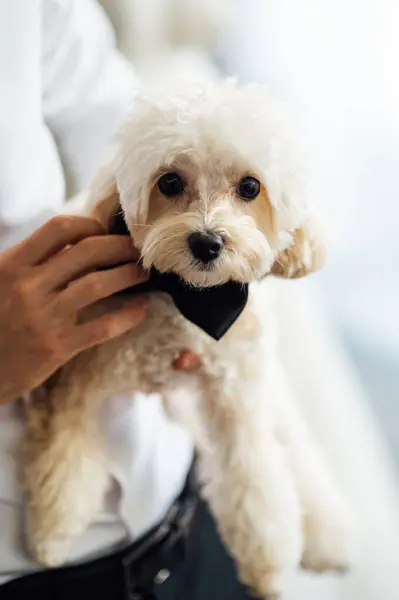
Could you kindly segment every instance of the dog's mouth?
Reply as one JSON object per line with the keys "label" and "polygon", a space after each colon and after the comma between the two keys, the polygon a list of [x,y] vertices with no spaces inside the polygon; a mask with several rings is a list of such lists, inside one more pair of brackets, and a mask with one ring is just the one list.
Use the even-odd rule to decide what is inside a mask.
{"label": "dog's mouth", "polygon": [[[206,231],[190,233],[186,239],[186,251],[190,258],[183,269],[167,268],[163,261],[159,260],[143,265],[147,271],[167,275],[177,276],[183,284],[191,288],[202,289],[221,286],[233,280],[242,285],[246,285],[255,279],[251,277],[229,277],[227,271],[223,266],[223,258],[228,250],[224,239],[216,233]],[[125,219],[123,209],[119,206],[117,211],[113,214],[108,223],[108,233],[112,235],[131,235]],[[140,261],[145,263],[142,257]]]}
{"label": "dog's mouth", "polygon": [[205,273],[209,273],[213,271],[216,267],[217,259],[216,259],[211,262],[207,263],[200,262],[202,261],[194,260],[192,262],[192,268]]}

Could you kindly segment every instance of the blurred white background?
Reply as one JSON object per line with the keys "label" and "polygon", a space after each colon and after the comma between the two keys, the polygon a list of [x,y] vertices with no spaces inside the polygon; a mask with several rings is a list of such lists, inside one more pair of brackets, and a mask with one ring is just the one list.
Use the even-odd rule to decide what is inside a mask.
{"label": "blurred white background", "polygon": [[237,75],[242,81],[261,81],[292,105],[302,125],[309,156],[309,179],[312,193],[322,209],[331,238],[329,264],[321,274],[287,289],[283,284],[277,286],[277,315],[281,329],[280,352],[298,401],[332,468],[353,505],[359,521],[360,554],[357,569],[346,578],[299,576],[286,600],[397,600],[399,584],[399,495],[398,488],[399,442],[399,285],[396,277],[399,254],[399,85],[397,76],[399,57],[399,2],[395,0],[153,0],[101,0],[115,26],[119,47],[132,62],[144,82],[186,75],[206,76],[215,72]]}
{"label": "blurred white background", "polygon": [[237,73],[245,80],[260,80],[293,103],[303,118],[311,159],[313,193],[325,210],[327,226],[332,236],[329,263],[319,279],[326,301],[340,333],[355,359],[396,457],[399,461],[399,283],[397,278],[399,253],[399,81],[397,76],[399,65],[399,3],[395,0],[335,0],[330,2],[283,0],[250,1],[239,4],[240,15],[234,33],[220,45],[220,57],[228,72]]}

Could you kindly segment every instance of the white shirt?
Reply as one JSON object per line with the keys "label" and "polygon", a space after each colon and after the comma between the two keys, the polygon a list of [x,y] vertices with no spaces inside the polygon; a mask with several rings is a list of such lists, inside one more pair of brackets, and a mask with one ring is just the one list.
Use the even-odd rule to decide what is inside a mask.
{"label": "white shirt", "polygon": [[[60,210],[66,194],[65,169],[76,190],[84,189],[106,153],[106,141],[125,113],[135,81],[129,66],[115,49],[112,32],[102,10],[91,0],[12,0],[12,2],[0,1],[0,251]],[[109,494],[104,499],[104,511],[76,544],[70,560],[76,561],[112,551],[113,545],[139,537],[160,519],[181,489],[192,458],[192,443],[187,433],[166,418],[159,397],[138,395],[130,398],[110,398],[108,404],[108,439],[111,462]],[[23,501],[16,477],[17,470],[15,450],[24,431],[18,404],[0,406],[0,583],[38,567],[25,553],[23,541]]]}

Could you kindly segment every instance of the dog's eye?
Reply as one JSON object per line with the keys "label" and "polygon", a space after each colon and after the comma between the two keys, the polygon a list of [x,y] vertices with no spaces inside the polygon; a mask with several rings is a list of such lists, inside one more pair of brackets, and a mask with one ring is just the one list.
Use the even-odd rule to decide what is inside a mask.
{"label": "dog's eye", "polygon": [[260,183],[257,179],[248,176],[242,179],[239,184],[237,188],[237,194],[242,198],[246,200],[252,200],[256,198],[259,194],[260,190]]}
{"label": "dog's eye", "polygon": [[157,183],[158,187],[162,194],[168,197],[172,197],[177,196],[183,193],[184,189],[184,184],[182,178],[176,173],[166,173],[160,177]]}

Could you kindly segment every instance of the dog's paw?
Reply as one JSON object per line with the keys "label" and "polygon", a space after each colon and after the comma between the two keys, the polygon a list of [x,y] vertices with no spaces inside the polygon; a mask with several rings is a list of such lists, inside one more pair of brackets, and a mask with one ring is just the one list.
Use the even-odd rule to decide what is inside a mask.
{"label": "dog's paw", "polygon": [[256,588],[254,591],[255,595],[258,596],[264,600],[279,600],[281,597],[286,586],[286,579],[281,573],[277,573],[264,573],[262,577],[258,580]]}
{"label": "dog's paw", "polygon": [[[68,560],[70,551],[71,545],[75,537],[73,527],[70,532],[66,527],[59,527],[65,523],[60,519],[60,515],[51,511],[50,506],[47,511],[36,506],[28,505],[26,512],[26,521],[25,523],[27,548],[32,558],[40,565],[47,568],[58,567],[64,564]],[[55,521],[55,517],[58,517],[58,522]]]}
{"label": "dog's paw", "polygon": [[301,566],[305,569],[320,573],[330,571],[345,573],[353,566],[356,558],[354,517],[346,506],[342,504],[330,510],[326,507],[322,510],[305,516],[304,523],[305,547],[301,562]]}
{"label": "dog's paw", "polygon": [[292,520],[290,529],[284,527],[284,523],[280,521],[280,527],[275,522],[272,527],[265,527],[264,532],[265,536],[261,544],[252,547],[246,546],[248,550],[245,559],[241,553],[235,554],[240,557],[237,561],[240,577],[243,582],[251,588],[256,596],[265,600],[276,600],[281,597],[299,565],[303,549],[303,540],[300,527],[300,522]]}
{"label": "dog's paw", "polygon": [[33,556],[40,565],[49,568],[59,567],[65,563],[69,556],[71,546],[72,538],[60,537],[61,538],[47,539],[42,541],[38,541],[31,545],[31,551]]}
{"label": "dog's paw", "polygon": [[279,600],[285,590],[287,582],[286,574],[284,574],[280,571],[271,571],[263,570],[259,573],[254,573],[254,571],[241,568],[239,568],[239,579],[246,587],[248,591],[248,595],[255,598],[259,598],[263,600]]}

